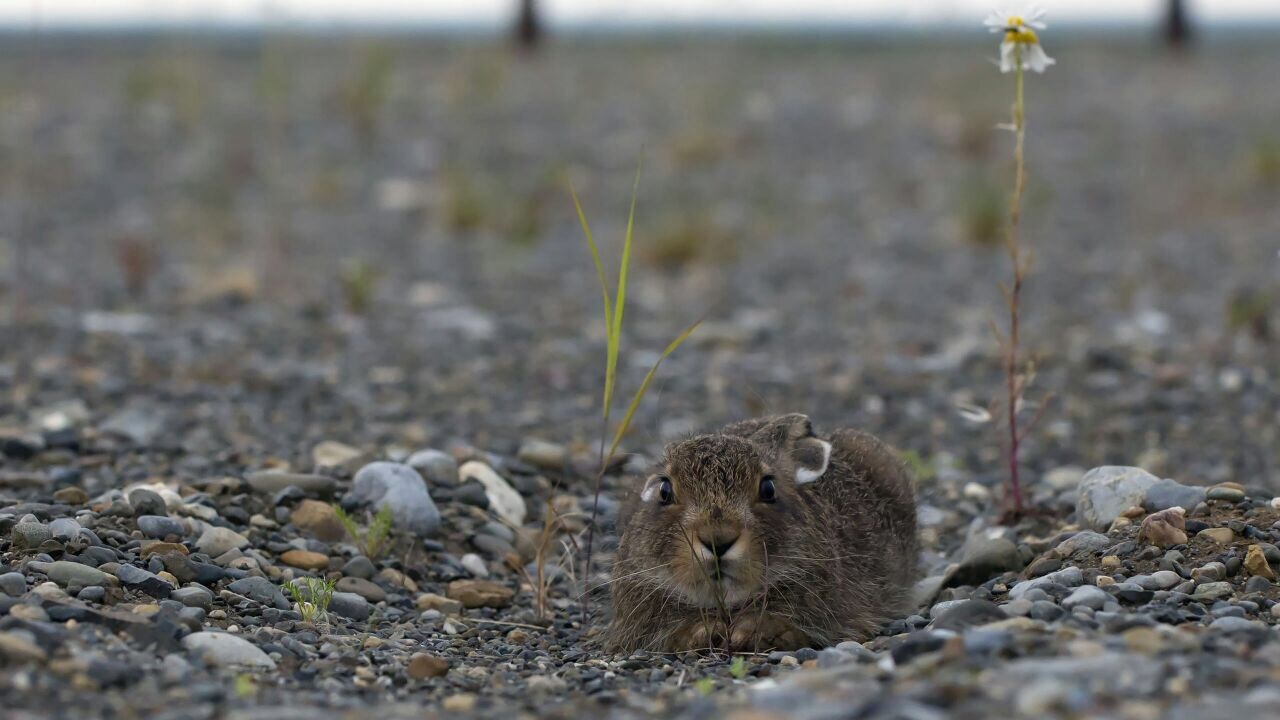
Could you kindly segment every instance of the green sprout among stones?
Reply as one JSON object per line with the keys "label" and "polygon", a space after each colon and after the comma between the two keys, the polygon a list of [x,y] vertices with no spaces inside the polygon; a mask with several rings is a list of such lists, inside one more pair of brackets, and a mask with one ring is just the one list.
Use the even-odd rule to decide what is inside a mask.
{"label": "green sprout among stones", "polygon": [[384,506],[374,515],[367,528],[361,528],[355,520],[338,505],[332,505],[334,513],[362,554],[372,560],[381,557],[391,545],[390,533],[393,523],[393,516],[390,506]]}
{"label": "green sprout among stones", "polygon": [[327,580],[308,576],[287,582],[284,586],[285,591],[289,594],[304,622],[313,623],[324,621],[327,616],[327,610],[332,599],[336,585],[336,579]]}

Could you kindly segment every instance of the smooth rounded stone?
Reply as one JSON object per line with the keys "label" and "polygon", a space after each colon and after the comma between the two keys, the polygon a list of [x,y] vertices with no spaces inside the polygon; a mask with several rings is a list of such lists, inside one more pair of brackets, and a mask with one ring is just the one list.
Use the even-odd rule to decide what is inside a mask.
{"label": "smooth rounded stone", "polygon": [[425,653],[414,653],[406,665],[405,672],[413,680],[423,680],[445,676],[448,672],[450,667],[450,661],[446,658],[437,655]]}
{"label": "smooth rounded stone", "polygon": [[1274,585],[1272,581],[1265,577],[1255,575],[1246,582],[1244,589],[1246,593],[1261,593],[1269,591]]}
{"label": "smooth rounded stone", "polygon": [[1202,601],[1212,600],[1229,597],[1233,594],[1234,590],[1229,582],[1221,581],[1204,583],[1197,586],[1191,596],[1193,600]]}
{"label": "smooth rounded stone", "polygon": [[510,605],[515,593],[508,587],[499,583],[485,580],[464,580],[451,581],[446,590],[447,597],[459,601],[466,608],[488,607],[495,608],[502,608]]}
{"label": "smooth rounded stone", "polygon": [[858,657],[842,651],[836,648],[826,648],[818,651],[817,664],[818,667],[824,669],[836,667],[847,664],[858,662]]}
{"label": "smooth rounded stone", "polygon": [[343,577],[336,582],[336,590],[349,593],[354,593],[373,603],[381,602],[386,599],[386,593],[381,587],[367,579],[355,577]]}
{"label": "smooth rounded stone", "polygon": [[37,548],[45,542],[53,539],[54,535],[50,528],[38,522],[31,522],[23,521],[14,525],[11,531],[11,544],[14,549],[30,549]]}
{"label": "smooth rounded stone", "polygon": [[53,520],[49,524],[49,529],[52,533],[54,538],[64,541],[68,541],[77,537],[82,529],[81,525],[75,520],[71,518],[61,518]]}
{"label": "smooth rounded stone", "polygon": [[1162,479],[1155,481],[1147,490],[1141,506],[1149,512],[1156,512],[1174,507],[1193,508],[1205,500],[1206,490],[1202,487],[1184,485],[1172,479]]}
{"label": "smooth rounded stone", "polygon": [[390,462],[374,462],[363,467],[356,473],[350,497],[352,501],[377,508],[390,507],[395,526],[419,535],[434,535],[439,530],[441,519],[439,511],[432,500],[422,477],[411,466]]}
{"label": "smooth rounded stone", "polygon": [[337,485],[337,481],[333,478],[319,475],[266,470],[249,473],[244,479],[256,492],[273,495],[290,486],[296,487],[308,494],[325,497],[332,495]]}
{"label": "smooth rounded stone", "polygon": [[1221,580],[1227,576],[1227,570],[1224,564],[1216,561],[1212,561],[1192,571],[1191,575],[1192,579],[1198,582],[1207,582]]}
{"label": "smooth rounded stone", "polygon": [[146,537],[156,539],[164,539],[170,536],[183,537],[187,534],[187,525],[182,521],[165,516],[151,515],[143,515],[136,519],[137,527]]}
{"label": "smooth rounded stone", "polygon": [[77,593],[76,598],[84,602],[101,603],[105,600],[106,592],[105,588],[101,586],[90,586],[82,589]]}
{"label": "smooth rounded stone", "polygon": [[25,576],[17,572],[7,572],[0,575],[0,592],[13,597],[19,597],[25,594],[27,586]]}
{"label": "smooth rounded stone", "polygon": [[483,559],[473,553],[466,553],[460,559],[460,563],[473,577],[482,579],[487,578],[490,574],[488,568]]}
{"label": "smooth rounded stone", "polygon": [[1248,620],[1242,617],[1227,616],[1215,619],[1209,626],[1209,630],[1225,633],[1234,633],[1239,632],[1254,633],[1267,632],[1267,626],[1260,622]]}
{"label": "smooth rounded stone", "polygon": [[513,487],[488,465],[478,461],[470,461],[459,467],[459,477],[462,482],[473,481],[480,483],[484,488],[491,509],[507,522],[516,527],[523,526],[527,512],[525,501]]}
{"label": "smooth rounded stone", "polygon": [[248,546],[251,542],[242,535],[228,528],[213,526],[208,526],[196,541],[196,550],[216,558],[228,552]]}
{"label": "smooth rounded stone", "polygon": [[34,561],[27,563],[27,569],[44,574],[51,580],[59,585],[66,587],[73,585],[81,587],[116,585],[115,577],[93,567],[69,561],[40,562]]}
{"label": "smooth rounded stone", "polygon": [[1034,603],[1033,601],[1025,597],[1010,601],[1001,606],[1002,611],[1009,616],[1013,616],[1022,617],[1028,615]]}
{"label": "smooth rounded stone", "polygon": [[1082,551],[1096,554],[1117,543],[1106,535],[1091,531],[1081,531],[1058,544],[1056,548],[1057,552],[1063,556],[1069,556]]}
{"label": "smooth rounded stone", "polygon": [[61,488],[53,493],[53,498],[55,502],[72,506],[79,506],[86,505],[89,501],[89,497],[85,490],[79,487],[72,486]]}
{"label": "smooth rounded stone", "polygon": [[1225,484],[1221,484],[1210,487],[1206,493],[1206,499],[1211,500],[1217,500],[1235,503],[1244,500],[1246,496],[1245,492],[1238,487],[1234,487]]}
{"label": "smooth rounded stone", "polygon": [[1229,544],[1234,540],[1235,536],[1234,532],[1229,528],[1225,527],[1213,527],[1204,529],[1196,533],[1196,537],[1203,538],[1220,545],[1225,545]]}
{"label": "smooth rounded stone", "polygon": [[1107,590],[1111,595],[1127,603],[1134,604],[1144,604],[1152,600],[1154,592],[1134,582],[1123,582],[1110,586]]}
{"label": "smooth rounded stone", "polygon": [[1061,569],[1062,565],[1062,561],[1058,558],[1046,557],[1041,557],[1031,563],[1026,570],[1026,574],[1028,578],[1038,578]]}
{"label": "smooth rounded stone", "polygon": [[280,562],[290,566],[307,570],[323,570],[329,567],[329,558],[326,554],[304,550],[293,549],[282,553],[279,557]]}
{"label": "smooth rounded stone", "polygon": [[258,576],[251,576],[234,581],[227,586],[231,591],[265,605],[283,610],[289,609],[291,605],[279,588],[268,579]]}
{"label": "smooth rounded stone", "polygon": [[357,555],[345,563],[342,569],[342,574],[345,576],[354,577],[366,580],[371,580],[377,573],[377,569],[373,562],[363,555]]}
{"label": "smooth rounded stone", "polygon": [[302,531],[309,533],[321,541],[329,543],[337,542],[346,538],[346,530],[333,507],[329,503],[308,499],[304,499],[298,503],[289,516],[289,522]]}
{"label": "smooth rounded stone", "polygon": [[1047,622],[1051,622],[1060,618],[1066,614],[1066,610],[1057,604],[1047,600],[1038,600],[1033,602],[1027,616],[1032,619]]}
{"label": "smooth rounded stone", "polygon": [[539,469],[553,471],[563,470],[569,459],[569,454],[567,449],[564,445],[531,438],[525,440],[521,445],[517,453],[518,460]]}
{"label": "smooth rounded stone", "polygon": [[1105,591],[1095,586],[1083,585],[1074,590],[1061,603],[1062,607],[1068,610],[1073,610],[1077,607],[1083,606],[1096,610],[1102,609],[1109,597]]}
{"label": "smooth rounded stone", "polygon": [[241,637],[227,633],[203,631],[189,634],[181,640],[182,646],[195,656],[212,665],[223,667],[250,667],[274,669],[276,664],[268,655],[255,645]]}
{"label": "smooth rounded stone", "polygon": [[978,585],[1004,572],[1022,570],[1023,560],[1015,544],[1004,537],[988,537],[982,534],[975,534],[967,539],[961,551],[961,560],[944,582],[945,586],[966,585]]}
{"label": "smooth rounded stone", "polygon": [[153,573],[128,564],[120,564],[116,570],[116,575],[125,586],[131,589],[139,590],[153,597],[162,598],[168,598],[174,590],[173,586]]}
{"label": "smooth rounded stone", "polygon": [[328,610],[340,616],[359,621],[367,620],[372,612],[372,607],[367,599],[358,594],[351,592],[335,592],[332,596]]}
{"label": "smooth rounded stone", "polygon": [[511,543],[500,538],[487,534],[479,533],[472,536],[470,540],[472,545],[477,549],[492,557],[501,559],[516,551]]}
{"label": "smooth rounded stone", "polygon": [[936,604],[930,611],[930,615],[933,619],[932,627],[936,629],[959,630],[1001,621],[1009,618],[1008,614],[995,604],[986,600],[971,599]]}
{"label": "smooth rounded stone", "polygon": [[1079,495],[1076,507],[1077,519],[1084,527],[1100,532],[1105,532],[1114,520],[1131,507],[1143,505],[1147,490],[1159,480],[1155,476],[1140,468],[1119,466],[1102,466],[1091,470],[1080,480]]}
{"label": "smooth rounded stone", "polygon": [[1245,607],[1238,605],[1232,605],[1220,602],[1215,604],[1211,611],[1211,615],[1216,618],[1225,617],[1245,617],[1247,613]]}
{"label": "smooth rounded stone", "polygon": [[1166,590],[1173,587],[1182,582],[1182,578],[1175,572],[1168,570],[1161,570],[1146,576],[1137,576],[1131,580],[1147,590]]}
{"label": "smooth rounded stone", "polygon": [[171,599],[181,602],[184,606],[201,608],[207,611],[211,608],[214,598],[213,593],[209,590],[203,587],[195,585],[189,585],[176,590],[170,594]]}
{"label": "smooth rounded stone", "polygon": [[318,443],[312,450],[312,460],[317,469],[325,468],[348,472],[367,460],[369,454],[357,448],[334,440],[328,440]]}
{"label": "smooth rounded stone", "polygon": [[1013,586],[1008,593],[1010,599],[1017,599],[1023,597],[1029,590],[1042,588],[1055,584],[1067,587],[1075,587],[1081,585],[1084,581],[1083,573],[1078,567],[1068,567],[1061,570],[1036,578],[1020,582]]}
{"label": "smooth rounded stone", "polygon": [[458,486],[453,495],[453,501],[458,503],[475,507],[482,509],[488,509],[489,505],[489,499],[484,486],[477,482],[469,482]]}
{"label": "smooth rounded stone", "polygon": [[419,472],[430,485],[454,486],[458,483],[458,463],[450,454],[436,449],[424,449],[413,453],[404,462]]}
{"label": "smooth rounded stone", "polygon": [[145,488],[137,488],[128,494],[128,501],[135,517],[148,515],[155,516],[166,516],[168,511],[164,498],[160,494]]}
{"label": "smooth rounded stone", "polygon": [[28,633],[0,632],[0,661],[5,661],[1,664],[14,664],[43,663],[47,658],[47,652],[29,638]]}

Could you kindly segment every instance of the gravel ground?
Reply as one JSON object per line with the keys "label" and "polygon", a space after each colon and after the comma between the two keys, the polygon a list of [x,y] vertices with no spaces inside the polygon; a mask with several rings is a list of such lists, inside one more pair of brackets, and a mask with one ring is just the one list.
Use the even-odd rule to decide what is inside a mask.
{"label": "gravel ground", "polygon": [[[1180,59],[1082,41],[1050,48],[1061,64],[1031,84],[1028,343],[1040,361],[1030,398],[1048,405],[1022,456],[1040,514],[1014,527],[999,527],[1000,428],[979,418],[1000,391],[999,358],[986,323],[999,312],[998,206],[1009,155],[999,133],[1007,89],[978,45],[899,46],[868,40],[579,43],[529,59],[462,43],[276,38],[15,41],[0,51],[4,246],[6,330],[0,353],[0,690],[5,716],[293,718],[326,708],[356,717],[445,714],[875,717],[1102,716],[1145,718],[1264,712],[1280,695],[1275,584],[1280,453],[1275,300],[1280,294],[1279,97],[1264,92],[1280,53],[1262,43],[1215,44]],[[633,389],[664,343],[695,317],[708,321],[671,360],[637,415],[625,464],[604,481],[601,564],[607,574],[614,509],[629,477],[674,436],[764,412],[807,411],[819,427],[862,426],[899,447],[917,475],[927,603],[864,644],[754,656],[611,656],[596,649],[597,616],[581,622],[585,568],[573,552],[590,502],[604,347],[597,288],[563,185],[574,182],[602,239],[619,237],[636,160],[645,157],[622,389]],[[371,505],[395,509],[390,548],[365,548],[337,522],[334,501],[367,526]],[[551,545],[546,614],[535,607],[533,558],[548,503],[569,519]],[[305,620],[281,588],[305,576],[338,579],[327,617]]]}

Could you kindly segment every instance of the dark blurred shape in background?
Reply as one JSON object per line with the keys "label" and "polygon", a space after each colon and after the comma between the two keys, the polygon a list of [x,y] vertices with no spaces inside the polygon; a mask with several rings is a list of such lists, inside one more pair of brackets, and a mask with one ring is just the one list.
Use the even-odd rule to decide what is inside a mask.
{"label": "dark blurred shape in background", "polygon": [[1186,49],[1192,37],[1191,22],[1184,0],[1168,0],[1164,23],[1164,36],[1168,45],[1175,49]]}
{"label": "dark blurred shape in background", "polygon": [[539,44],[543,31],[535,0],[518,0],[518,7],[515,34],[515,38],[518,46],[527,50],[531,50]]}

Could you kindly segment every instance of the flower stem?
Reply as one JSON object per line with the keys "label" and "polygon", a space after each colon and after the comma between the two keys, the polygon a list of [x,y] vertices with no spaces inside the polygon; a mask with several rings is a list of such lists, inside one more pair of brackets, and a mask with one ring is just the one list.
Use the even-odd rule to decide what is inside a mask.
{"label": "flower stem", "polygon": [[1018,350],[1020,317],[1020,299],[1025,269],[1020,250],[1020,207],[1025,184],[1024,148],[1025,138],[1024,74],[1021,46],[1015,48],[1015,98],[1013,106],[1013,124],[1016,135],[1015,154],[1015,183],[1010,205],[1010,224],[1007,239],[1007,249],[1013,270],[1013,282],[1007,297],[1009,309],[1009,333],[1005,356],[1008,425],[1009,437],[1008,464],[1010,491],[1014,515],[1021,515],[1023,511],[1023,500],[1019,475],[1018,459],[1020,439],[1017,422],[1017,408],[1022,389],[1018,378],[1019,356]]}

